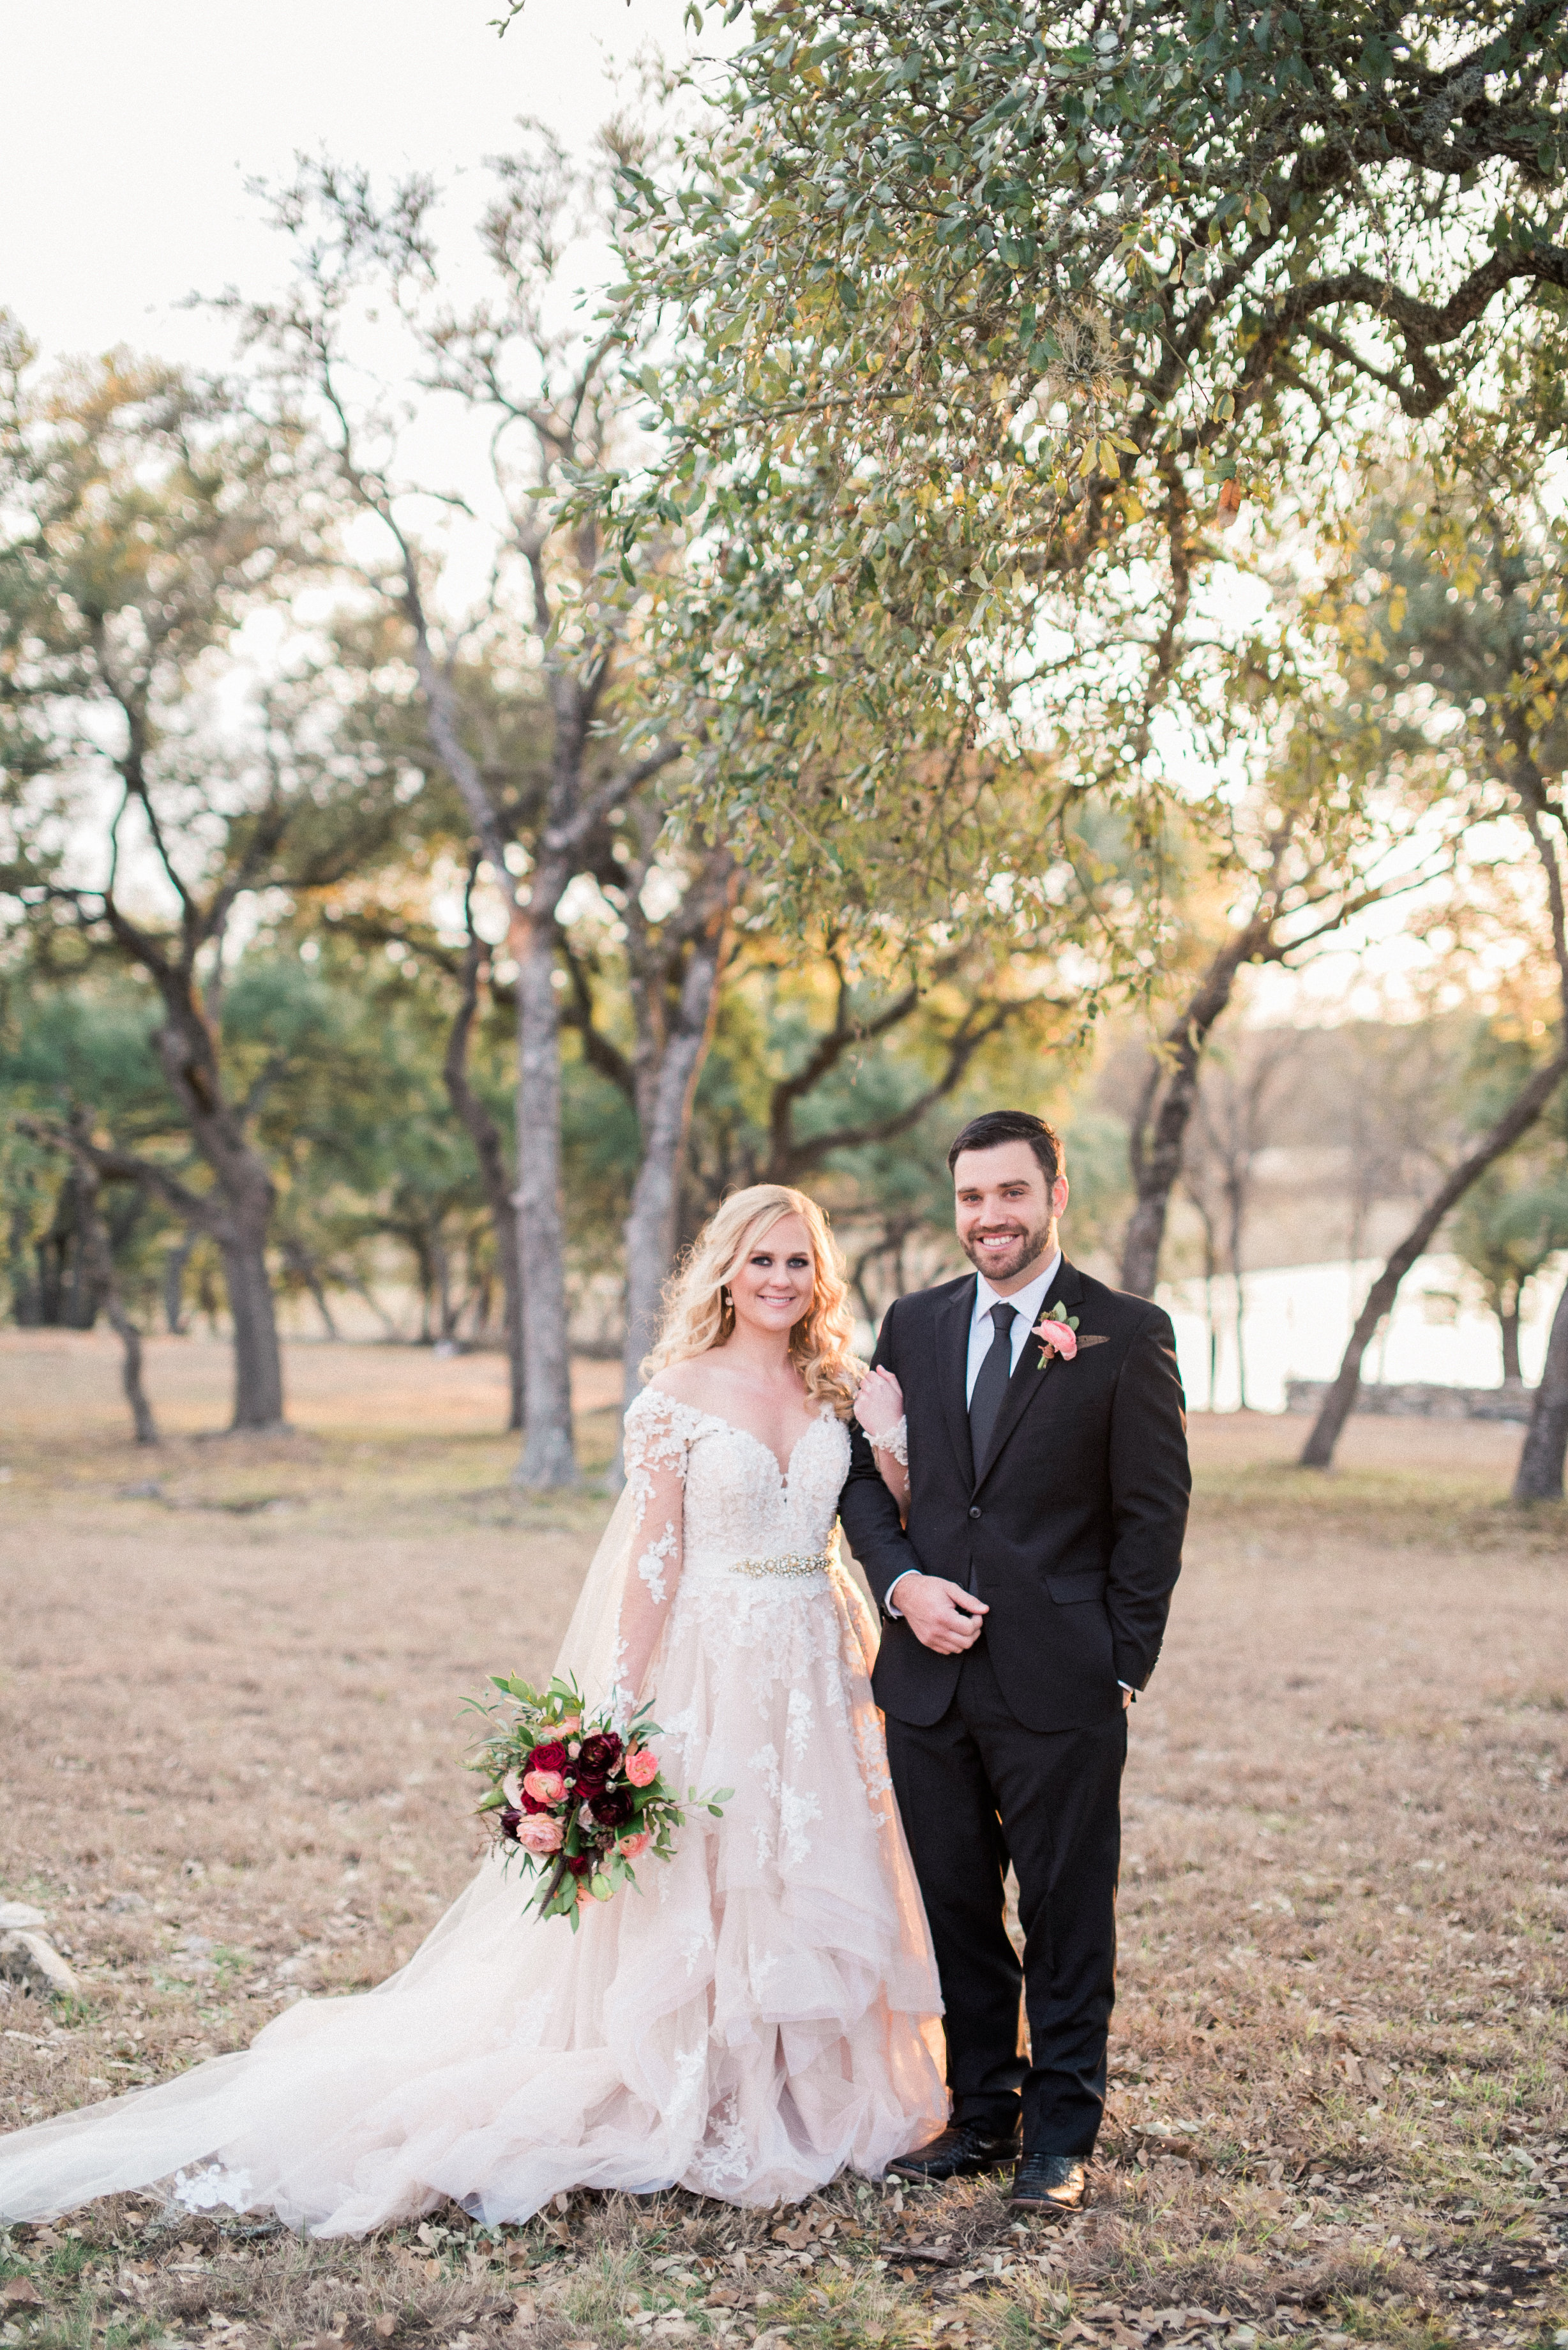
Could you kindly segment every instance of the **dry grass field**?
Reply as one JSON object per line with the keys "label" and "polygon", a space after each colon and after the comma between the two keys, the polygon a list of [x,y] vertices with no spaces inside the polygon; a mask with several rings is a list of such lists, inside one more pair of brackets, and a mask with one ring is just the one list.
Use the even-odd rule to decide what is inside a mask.
{"label": "dry grass field", "polygon": [[[304,2244],[268,2227],[191,2219],[129,2197],[43,2229],[0,2230],[0,2344],[338,2350],[535,2350],[705,2338],[821,2350],[855,2344],[1211,2345],[1568,2342],[1568,2107],[1564,1766],[1568,1759],[1568,1523],[1559,1510],[1523,1519],[1504,1500],[1515,1431],[1378,1421],[1354,1426],[1338,1471],[1314,1480],[1288,1466],[1298,1426],[1252,1419],[1198,1422],[1194,1532],[1161,1671],[1134,1716],[1112,2104],[1090,2211],[1064,2227],[1012,2225],[993,2186],[902,2194],[849,2180],[797,2210],[746,2215],[691,2198],[574,2199],[529,2228],[492,2237],[455,2212],[362,2246]],[[36,1904],[83,1981],[79,2002],[0,1995],[0,2128],[168,2073],[245,2040],[288,2000],[372,1983],[402,1958],[466,1877],[475,1851],[459,1704],[490,1669],[547,1663],[606,1506],[594,1496],[535,1505],[513,1493],[498,1361],[375,1347],[294,1347],[290,1438],[213,1440],[227,1408],[224,1350],[204,1340],[153,1344],[148,1380],[169,1437],[151,1455],[127,1442],[111,1347],[97,1336],[0,1336],[0,1898]],[[608,1458],[614,1372],[587,1365],[579,1399],[589,1461]]]}

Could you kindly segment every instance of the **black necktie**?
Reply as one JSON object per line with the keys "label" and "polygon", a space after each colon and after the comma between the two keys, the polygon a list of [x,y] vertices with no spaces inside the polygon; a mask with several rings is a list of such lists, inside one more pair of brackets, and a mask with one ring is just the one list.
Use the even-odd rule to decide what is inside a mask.
{"label": "black necktie", "polygon": [[985,1466],[996,1424],[1012,1373],[1011,1326],[1016,1317],[1016,1308],[1001,1301],[990,1310],[994,1336],[978,1373],[969,1408],[973,1463],[977,1479]]}

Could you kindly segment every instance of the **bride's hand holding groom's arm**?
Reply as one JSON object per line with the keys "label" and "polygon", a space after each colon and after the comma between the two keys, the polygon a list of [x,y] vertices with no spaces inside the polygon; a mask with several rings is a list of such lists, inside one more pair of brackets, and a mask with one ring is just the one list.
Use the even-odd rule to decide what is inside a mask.
{"label": "bride's hand holding groom's arm", "polygon": [[909,1493],[904,1402],[900,1383],[889,1369],[874,1366],[861,1383],[854,1405],[855,1417],[869,1440],[881,1478],[898,1504],[900,1519],[907,1519]]}
{"label": "bride's hand holding groom's arm", "polygon": [[[987,1607],[962,1586],[911,1565],[898,1573],[886,1589],[883,1604],[906,1621],[922,1644],[939,1655],[962,1654],[978,1638]],[[875,1366],[863,1382],[855,1403],[855,1416],[870,1442],[881,1479],[898,1505],[901,1519],[907,1514],[909,1488],[908,1467],[888,1446],[887,1439],[898,1440],[906,1411],[901,1386],[894,1373],[884,1366]]]}

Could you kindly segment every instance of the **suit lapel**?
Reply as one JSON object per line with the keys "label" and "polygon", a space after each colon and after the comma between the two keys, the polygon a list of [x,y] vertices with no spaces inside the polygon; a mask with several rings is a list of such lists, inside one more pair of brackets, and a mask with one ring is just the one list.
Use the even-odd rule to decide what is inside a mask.
{"label": "suit lapel", "polygon": [[[994,1429],[989,1456],[979,1467],[973,1482],[976,1491],[986,1482],[1036,1393],[1058,1368],[1061,1357],[1053,1356],[1041,1365],[1042,1344],[1032,1336],[1028,1337],[1010,1381]],[[1082,1299],[1082,1277],[1064,1257],[1055,1279],[1048,1287],[1045,1308],[1061,1302],[1072,1312]]]}
{"label": "suit lapel", "polygon": [[936,1319],[937,1369],[943,1415],[966,1487],[974,1486],[974,1472],[966,1391],[968,1350],[975,1292],[973,1281],[963,1282],[938,1305]]}

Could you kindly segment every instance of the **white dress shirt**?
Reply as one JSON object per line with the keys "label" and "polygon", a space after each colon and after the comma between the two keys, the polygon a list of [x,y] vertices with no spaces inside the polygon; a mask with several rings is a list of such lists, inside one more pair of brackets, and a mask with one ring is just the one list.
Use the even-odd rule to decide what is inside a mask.
{"label": "white dress shirt", "polygon": [[1044,1270],[1023,1288],[1004,1298],[978,1273],[970,1328],[966,1373],[966,1404],[971,1399],[981,1367],[995,1338],[995,1326],[991,1317],[993,1306],[1002,1302],[1015,1308],[1016,1317],[1010,1329],[1012,1354],[1009,1374],[1017,1367],[1033,1324],[1041,1318],[1062,1263],[1062,1252],[1058,1249]]}

